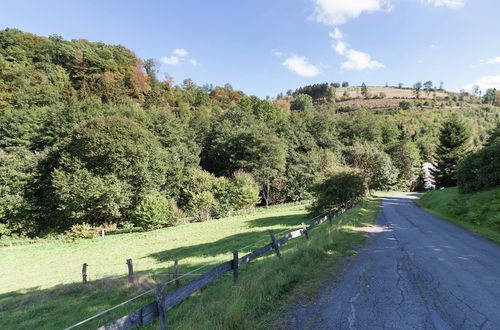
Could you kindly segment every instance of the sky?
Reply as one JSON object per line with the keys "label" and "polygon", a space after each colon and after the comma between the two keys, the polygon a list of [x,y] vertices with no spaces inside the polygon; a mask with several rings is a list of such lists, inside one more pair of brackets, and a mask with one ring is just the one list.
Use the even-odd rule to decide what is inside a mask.
{"label": "sky", "polygon": [[397,85],[412,86],[415,82],[432,80],[436,86],[443,80],[445,89],[456,91],[470,89],[476,83],[482,89],[500,87],[500,44],[497,39],[500,28],[500,1],[494,0],[211,0],[130,1],[126,0],[47,0],[43,1],[11,0],[0,0],[0,29],[9,27],[44,36],[59,34],[66,40],[82,39],[122,45],[132,50],[142,59],[153,58],[158,61],[161,80],[168,72],[179,84],[186,78],[190,78],[200,85],[208,83],[222,86],[227,83],[247,94],[263,97],[315,83],[348,81],[352,85]]}

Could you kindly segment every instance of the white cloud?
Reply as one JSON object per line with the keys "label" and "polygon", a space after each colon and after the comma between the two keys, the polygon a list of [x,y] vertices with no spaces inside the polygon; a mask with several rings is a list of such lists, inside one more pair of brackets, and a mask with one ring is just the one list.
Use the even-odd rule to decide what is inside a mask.
{"label": "white cloud", "polygon": [[283,55],[283,54],[280,50],[276,49],[273,49],[271,50],[274,55],[279,57]]}
{"label": "white cloud", "polygon": [[179,63],[179,58],[176,56],[167,56],[160,58],[160,62],[167,65],[178,65]]}
{"label": "white cloud", "polygon": [[500,56],[496,56],[498,57],[490,58],[485,60],[481,60],[481,63],[490,64],[496,64],[500,63]]}
{"label": "white cloud", "polygon": [[329,36],[334,39],[339,40],[343,38],[343,33],[339,30],[341,29],[335,28],[334,31],[331,32],[330,31]]}
{"label": "white cloud", "polygon": [[482,91],[486,90],[490,88],[493,88],[500,89],[500,75],[491,75],[489,76],[485,76],[480,78],[473,83],[471,84],[465,85],[463,88],[470,91],[474,85],[478,85]]}
{"label": "white cloud", "polygon": [[421,2],[427,5],[432,5],[436,7],[446,7],[454,9],[458,9],[464,7],[465,5],[465,0],[421,0]]}
{"label": "white cloud", "polygon": [[370,55],[366,53],[349,48],[347,44],[342,40],[343,36],[342,32],[337,28],[328,35],[334,40],[332,46],[336,52],[340,55],[344,56],[348,60],[341,64],[341,68],[347,70],[356,70],[360,71],[368,69],[372,70],[384,68],[385,66],[384,64],[372,59]]}
{"label": "white cloud", "polygon": [[190,53],[187,50],[180,48],[176,49],[175,48],[172,52],[172,54],[183,57],[187,56]]}
{"label": "white cloud", "polygon": [[295,55],[286,59],[282,64],[284,66],[288,69],[296,73],[301,76],[306,77],[313,77],[319,75],[320,71],[316,66],[308,62],[305,57],[300,57]]}
{"label": "white cloud", "polygon": [[347,47],[346,43],[340,40],[339,40],[334,47],[334,49],[337,53],[341,55],[345,55],[346,51],[347,51]]}
{"label": "white cloud", "polygon": [[350,49],[346,54],[347,61],[343,62],[341,66],[342,69],[351,70],[356,70],[361,71],[367,69],[373,70],[378,69],[384,68],[385,65],[375,60],[373,60],[369,54],[363,52]]}
{"label": "white cloud", "polygon": [[197,60],[193,59],[189,59],[189,63],[194,66],[199,66],[201,65]]}
{"label": "white cloud", "polygon": [[432,49],[435,49],[437,46],[435,44],[431,44],[429,47]]}
{"label": "white cloud", "polygon": [[392,9],[389,0],[313,0],[315,5],[315,9],[311,17],[313,19],[319,22],[329,25],[340,25],[345,23],[350,19],[359,17],[362,12],[372,12],[386,9],[390,11]]}

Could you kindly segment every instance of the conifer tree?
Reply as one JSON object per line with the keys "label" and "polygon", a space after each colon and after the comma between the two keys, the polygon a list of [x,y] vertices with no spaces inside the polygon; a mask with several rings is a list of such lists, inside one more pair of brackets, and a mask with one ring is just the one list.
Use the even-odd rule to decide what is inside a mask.
{"label": "conifer tree", "polygon": [[456,173],[458,163],[465,157],[470,145],[470,138],[471,136],[469,127],[461,120],[455,116],[444,123],[440,133],[439,142],[436,153],[435,169],[431,171],[433,175],[438,188],[456,186]]}

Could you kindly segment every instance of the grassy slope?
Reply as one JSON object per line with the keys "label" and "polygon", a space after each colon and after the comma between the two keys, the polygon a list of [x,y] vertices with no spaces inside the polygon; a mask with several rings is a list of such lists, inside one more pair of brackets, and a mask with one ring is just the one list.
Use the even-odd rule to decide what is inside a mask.
{"label": "grassy slope", "polygon": [[416,201],[416,204],[437,215],[452,222],[457,225],[474,232],[499,244],[500,244],[500,187],[494,189],[473,194],[458,194],[458,188],[450,188],[427,192],[420,199]]}
{"label": "grassy slope", "polygon": [[[204,264],[217,264],[231,258],[231,251],[268,237],[267,230],[272,228],[276,232],[295,228],[302,222],[311,223],[304,206],[297,205],[269,209],[242,216],[238,216],[205,223],[191,224],[151,232],[119,235],[70,243],[58,243],[0,250],[0,317],[2,328],[59,328],[70,325],[149,289],[159,280],[165,281],[167,277],[158,274],[167,272],[173,258],[181,258],[181,271],[184,272]],[[352,228],[367,222],[372,223],[378,210],[378,201],[371,198],[344,215],[333,225],[325,224],[314,230],[309,241],[301,238],[283,246],[283,259],[278,259],[271,253],[240,269],[240,282],[234,286],[230,277],[223,277],[169,312],[171,328],[205,328],[209,327],[230,328],[265,327],[275,321],[278,313],[268,313],[282,309],[341,264],[342,256],[354,253],[352,246],[363,244],[365,234]],[[81,327],[90,329],[121,316],[154,299],[153,295],[148,295],[114,311],[108,315]],[[134,258],[136,272],[143,275],[134,286],[125,281],[126,266],[125,258]],[[91,284],[84,286],[79,283],[82,262],[88,262]],[[262,242],[241,251],[248,252],[266,243]],[[107,276],[105,279],[94,281],[99,276]]]}

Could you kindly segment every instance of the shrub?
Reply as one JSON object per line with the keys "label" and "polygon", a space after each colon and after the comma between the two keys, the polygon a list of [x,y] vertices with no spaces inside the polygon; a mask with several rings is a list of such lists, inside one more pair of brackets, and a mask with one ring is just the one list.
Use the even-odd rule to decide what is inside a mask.
{"label": "shrub", "polygon": [[144,197],[130,215],[130,222],[136,226],[147,230],[158,229],[173,223],[179,215],[174,201],[165,197],[165,196],[158,192],[154,192],[144,196]]}
{"label": "shrub", "polygon": [[259,191],[259,187],[253,177],[248,173],[241,171],[237,171],[231,181],[231,205],[236,209],[248,209],[254,206],[260,202]]}
{"label": "shrub", "polygon": [[404,110],[409,110],[411,106],[411,103],[408,101],[402,101],[399,103],[399,107]]}
{"label": "shrub", "polygon": [[478,151],[467,156],[459,165],[457,171],[457,183],[460,193],[467,193],[480,191],[500,185],[500,140],[497,139],[494,143]]}
{"label": "shrub", "polygon": [[334,171],[333,173],[327,174],[325,179],[313,186],[313,193],[315,200],[312,206],[312,210],[318,212],[323,212],[340,208],[345,206],[350,202],[355,201],[367,194],[367,186],[364,175],[360,170],[349,168],[342,168]]}
{"label": "shrub", "polygon": [[82,223],[80,224],[76,224],[74,225],[68,230],[65,233],[68,239],[73,240],[81,239],[85,239],[97,237],[99,233],[99,229],[90,225],[90,224],[86,223]]}

